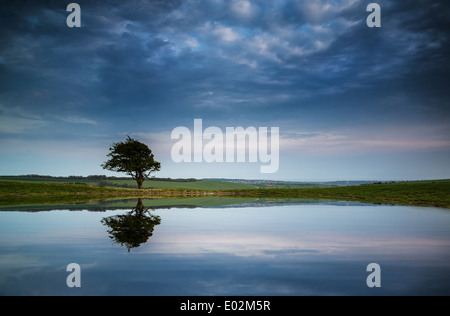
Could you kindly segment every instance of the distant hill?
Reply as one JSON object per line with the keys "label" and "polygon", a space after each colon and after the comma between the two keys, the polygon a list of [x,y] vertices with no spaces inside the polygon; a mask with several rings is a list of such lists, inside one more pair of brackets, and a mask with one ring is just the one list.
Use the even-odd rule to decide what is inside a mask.
{"label": "distant hill", "polygon": [[[223,190],[246,189],[269,189],[273,188],[292,189],[315,188],[326,188],[356,186],[370,184],[400,183],[403,181],[395,182],[365,181],[341,181],[319,182],[305,182],[285,181],[263,180],[233,179],[214,178],[198,179],[191,178],[187,179],[157,178],[153,178],[144,182],[144,189],[177,189],[200,190]],[[128,177],[108,177],[104,175],[77,176],[61,177],[55,177],[43,175],[23,175],[19,176],[0,176],[0,181],[14,181],[44,183],[61,183],[84,184],[106,187],[121,188],[137,188],[136,181]],[[449,180],[428,180],[428,182],[448,182]]]}
{"label": "distant hill", "polygon": [[[262,180],[230,179],[215,178],[199,179],[190,178],[186,179],[158,178],[153,178],[144,182],[144,188],[148,189],[152,188],[157,189],[172,189],[177,188],[181,189],[210,190],[244,189],[267,188],[326,188],[340,186],[348,186],[373,183],[373,181],[346,181],[324,182],[300,182],[284,181]],[[46,175],[36,175],[7,176],[0,176],[0,180],[45,183],[62,183],[85,184],[108,187],[127,188],[136,188],[136,182],[129,177],[108,177],[104,175],[77,176],[61,177],[54,177]]]}
{"label": "distant hill", "polygon": [[231,179],[209,178],[204,180],[212,181],[225,182],[237,183],[248,184],[254,185],[261,188],[322,188],[329,187],[352,186],[368,184],[372,184],[377,181],[341,181],[319,182],[306,182],[286,181],[264,180]]}
{"label": "distant hill", "polygon": [[[1,181],[31,182],[36,183],[56,183],[83,184],[116,188],[125,188],[136,189],[137,187],[136,181],[128,177],[110,177],[98,175],[84,177],[80,176],[58,177],[35,175],[24,175],[22,176],[0,176]],[[143,189],[177,189],[200,190],[222,190],[245,189],[255,189],[259,186],[249,184],[229,182],[191,179],[153,178],[144,182]]]}

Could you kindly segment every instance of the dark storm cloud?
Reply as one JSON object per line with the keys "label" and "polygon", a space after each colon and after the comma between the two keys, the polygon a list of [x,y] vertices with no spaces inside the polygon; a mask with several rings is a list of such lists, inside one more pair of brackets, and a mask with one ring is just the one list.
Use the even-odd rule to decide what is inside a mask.
{"label": "dark storm cloud", "polygon": [[[66,7],[71,1],[25,1],[5,2],[0,8],[0,173],[40,173],[60,175],[99,173],[108,146],[126,133],[146,141],[166,165],[170,158],[170,131],[178,126],[192,126],[193,118],[203,118],[204,126],[280,126],[281,161],[279,178],[378,178],[442,177],[448,174],[450,92],[448,88],[450,45],[450,5],[448,1],[394,0],[365,1],[359,0],[164,0],[96,1],[80,0],[82,28],[66,27]],[[218,176],[255,177],[247,165],[227,168],[198,164],[164,169],[164,176],[181,177]],[[378,2],[382,9],[382,28],[368,29],[366,7],[369,2]],[[414,151],[428,154],[413,156]],[[348,158],[342,159],[341,153],[348,153]]]}
{"label": "dark storm cloud", "polygon": [[449,91],[446,84],[449,73],[449,23],[450,5],[445,1],[406,0],[402,1],[379,0],[382,10],[382,29],[371,29],[366,26],[366,6],[370,1],[344,0],[339,1],[323,0],[299,1],[275,0],[246,0],[165,1],[78,1],[82,9],[82,29],[70,29],[65,25],[67,1],[22,1],[3,5],[0,14],[0,105],[3,121],[9,121],[2,129],[2,134],[44,131],[67,137],[69,126],[62,132],[54,133],[61,123],[84,126],[83,130],[75,133],[100,133],[147,132],[172,129],[197,117],[207,119],[212,123],[241,122],[257,124],[261,122],[276,122],[286,129],[301,125],[311,130],[335,128],[350,124],[372,125],[416,123],[424,118],[426,124],[444,124],[449,111]]}

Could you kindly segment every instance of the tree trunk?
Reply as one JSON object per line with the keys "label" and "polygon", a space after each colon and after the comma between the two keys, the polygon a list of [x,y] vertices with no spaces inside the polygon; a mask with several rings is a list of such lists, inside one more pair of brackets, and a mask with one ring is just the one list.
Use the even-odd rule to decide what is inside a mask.
{"label": "tree trunk", "polygon": [[136,213],[136,215],[140,216],[142,217],[144,213],[144,207],[142,198],[140,198],[139,197],[138,202],[135,209]]}
{"label": "tree trunk", "polygon": [[135,180],[136,180],[138,185],[138,189],[141,190],[143,189],[144,176],[143,175],[138,173],[137,171],[136,173]]}

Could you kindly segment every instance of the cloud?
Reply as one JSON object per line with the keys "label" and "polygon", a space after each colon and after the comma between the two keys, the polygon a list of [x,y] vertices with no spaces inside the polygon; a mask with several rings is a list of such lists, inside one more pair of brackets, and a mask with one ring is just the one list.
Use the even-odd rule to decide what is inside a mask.
{"label": "cloud", "polygon": [[256,17],[259,13],[261,9],[260,8],[255,2],[244,0],[235,0],[231,1],[231,10],[235,15],[237,17],[244,20],[248,20],[256,18]]}
{"label": "cloud", "polygon": [[97,125],[97,122],[93,120],[84,117],[73,115],[69,115],[67,116],[56,116],[58,119],[68,123],[75,124],[84,124]]}
{"label": "cloud", "polygon": [[[69,94],[100,95],[116,107],[124,106],[125,101],[128,107],[143,106],[146,101],[154,106],[164,103],[179,109],[197,107],[199,102],[194,96],[205,92],[204,86],[226,95],[231,104],[227,106],[207,106],[216,110],[234,108],[232,100],[245,100],[249,106],[257,94],[263,99],[279,92],[280,83],[286,88],[281,92],[291,100],[301,101],[297,95],[307,93],[317,98],[323,95],[340,93],[366,86],[375,86],[382,80],[398,78],[415,70],[410,64],[420,58],[424,60],[423,67],[437,65],[424,58],[429,54],[435,54],[446,46],[448,36],[441,31],[431,32],[436,27],[429,18],[437,9],[424,10],[431,15],[411,11],[407,5],[386,1],[381,5],[387,14],[395,14],[397,23],[386,17],[386,28],[378,32],[369,31],[365,25],[365,7],[355,0],[335,1],[322,0],[306,1],[248,1],[244,0],[200,2],[188,0],[184,1],[115,3],[114,10],[105,10],[102,4],[84,4],[83,16],[86,27],[68,36],[64,28],[57,28],[53,34],[47,33],[64,14],[49,6],[27,13],[23,17],[26,32],[9,34],[1,55],[5,67],[24,70],[37,82],[39,74],[45,74],[48,85],[64,82],[78,85],[77,89],[62,89]],[[401,22],[421,24],[412,28],[403,28]],[[285,107],[292,103],[278,102],[278,106]],[[59,48],[49,52],[47,46],[55,46]],[[248,110],[241,102],[237,102],[242,110]],[[243,98],[239,90],[246,90]],[[440,52],[435,58],[444,58]],[[285,113],[279,110],[278,117]]]}
{"label": "cloud", "polygon": [[35,131],[42,127],[49,125],[47,122],[40,120],[25,118],[21,117],[9,116],[0,116],[0,133],[11,134],[21,134],[26,132]]}
{"label": "cloud", "polygon": [[48,122],[44,120],[38,115],[23,109],[19,107],[6,107],[0,104],[0,133],[9,134],[20,134],[24,133],[38,130],[40,128],[48,125]]}
{"label": "cloud", "polygon": [[400,128],[391,128],[368,132],[361,129],[349,129],[337,131],[321,131],[317,132],[297,131],[291,131],[283,133],[280,138],[280,147],[283,152],[292,152],[316,154],[326,154],[330,155],[338,153],[377,153],[390,152],[390,153],[418,151],[446,151],[450,150],[450,139],[447,126],[414,126],[409,128],[404,127]]}
{"label": "cloud", "polygon": [[[447,140],[434,133],[410,137],[396,135],[411,126],[448,126],[450,92],[446,83],[450,73],[450,35],[446,31],[449,27],[450,4],[443,1],[433,3],[423,0],[379,0],[382,10],[382,29],[369,29],[365,23],[367,3],[355,0],[321,0],[301,1],[279,0],[220,0],[116,1],[82,2],[82,29],[68,29],[65,23],[65,6],[58,1],[28,1],[4,4],[0,13],[0,99],[3,105],[0,109],[0,132],[6,134],[25,134],[34,138],[86,138],[90,133],[119,136],[122,132],[156,134],[190,124],[197,116],[216,126],[279,126],[281,132],[292,131],[316,135],[310,137],[286,136],[285,148],[308,147],[312,151],[334,153],[343,148],[350,151],[373,150],[393,151],[414,149],[431,150],[446,148]],[[393,133],[365,134],[361,132],[384,129]]]}

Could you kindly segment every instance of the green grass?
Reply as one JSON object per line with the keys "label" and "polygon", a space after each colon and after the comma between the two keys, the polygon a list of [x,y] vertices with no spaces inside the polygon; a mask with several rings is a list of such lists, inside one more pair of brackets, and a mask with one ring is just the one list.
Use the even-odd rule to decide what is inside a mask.
{"label": "green grass", "polygon": [[278,189],[282,189],[284,188],[289,189],[318,188],[326,188],[331,187],[328,185],[312,183],[275,183],[273,184],[257,184],[258,188],[265,189],[274,189],[274,188]]}
{"label": "green grass", "polygon": [[99,200],[122,196],[133,196],[135,193],[130,190],[119,190],[111,188],[99,187],[80,184],[46,183],[32,182],[0,181],[0,205],[40,204],[63,203],[76,203],[82,201]]}
{"label": "green grass", "polygon": [[[90,201],[145,197],[155,198],[188,197],[208,197],[217,196],[213,188],[218,188],[225,190],[236,187],[235,186],[219,185],[214,187],[214,183],[201,183],[197,186],[193,186],[189,189],[177,189],[175,184],[164,189],[149,189],[143,190],[105,187],[83,184],[70,184],[54,181],[50,183],[35,181],[20,182],[15,180],[7,180],[5,181],[0,181],[0,206],[19,205],[58,204],[81,203]],[[202,189],[207,186],[210,190]]]}
{"label": "green grass", "polygon": [[[245,189],[250,189],[257,188],[256,186],[247,184],[235,183],[212,181],[202,180],[190,182],[163,181],[162,181],[148,180],[144,182],[143,187],[145,189],[175,189],[198,190],[222,190]],[[118,180],[108,180],[107,183],[111,186],[118,186],[116,187],[126,186],[130,187],[137,188],[136,181],[132,180],[125,180],[122,179]]]}
{"label": "green grass", "polygon": [[[244,189],[254,189],[259,187],[249,184],[225,182],[205,180],[191,181],[174,181],[146,180],[143,185],[143,189],[168,189],[170,190],[175,189],[198,190],[221,190]],[[78,184],[85,184],[95,186],[102,186],[116,188],[122,188],[137,189],[137,184],[135,180],[131,179],[113,179],[109,178],[103,181],[99,180],[92,180],[84,178],[79,179],[69,178],[41,177],[0,177],[0,181],[2,181],[36,183],[55,183]]]}
{"label": "green grass", "polygon": [[147,190],[123,189],[107,187],[101,187],[82,184],[47,183],[33,182],[0,181],[0,205],[48,204],[67,203],[77,203],[89,201],[143,197],[153,198],[160,197],[168,198],[177,197],[234,197],[260,199],[264,198],[277,199],[320,199],[354,201],[383,204],[394,204],[450,208],[450,180],[443,180],[439,181],[430,181],[397,183],[366,185],[344,187],[292,189],[286,188],[252,189],[223,189],[223,186],[214,186],[214,183],[201,183],[191,187],[182,189],[176,188],[171,188]]}
{"label": "green grass", "polygon": [[433,206],[437,207],[450,208],[450,180],[435,181],[411,182],[365,185],[342,187],[307,189],[271,189],[249,190],[239,190],[229,191],[230,195],[234,195],[250,197],[281,198],[299,198],[330,199],[363,202],[381,204],[394,204],[424,206]]}
{"label": "green grass", "polygon": [[[143,185],[144,189],[175,189],[198,190],[223,190],[246,189],[269,188],[314,188],[331,187],[330,185],[311,183],[298,183],[292,182],[282,183],[278,182],[268,183],[239,183],[223,181],[209,180],[174,180],[170,181],[160,180],[154,180],[150,179],[145,181]],[[81,178],[48,177],[6,176],[1,176],[0,181],[28,182],[35,183],[60,183],[81,184],[85,184],[97,186],[103,186],[117,188],[126,188],[137,189],[137,185],[136,181],[132,179],[114,178],[108,178],[105,180],[101,180],[89,179],[85,177]]]}

